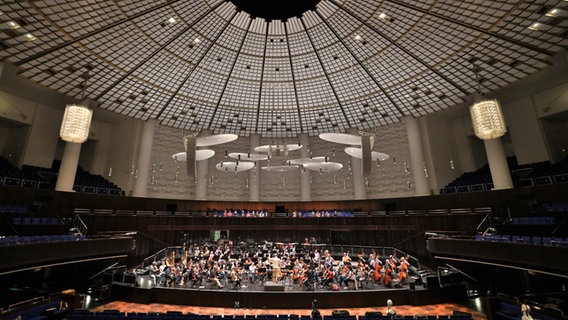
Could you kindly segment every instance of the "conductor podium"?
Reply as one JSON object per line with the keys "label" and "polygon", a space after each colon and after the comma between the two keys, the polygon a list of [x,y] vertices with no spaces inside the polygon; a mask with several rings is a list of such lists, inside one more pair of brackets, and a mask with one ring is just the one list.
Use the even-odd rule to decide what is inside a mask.
{"label": "conductor podium", "polygon": [[284,285],[280,283],[276,283],[271,281],[267,281],[264,285],[264,291],[285,291],[285,287]]}

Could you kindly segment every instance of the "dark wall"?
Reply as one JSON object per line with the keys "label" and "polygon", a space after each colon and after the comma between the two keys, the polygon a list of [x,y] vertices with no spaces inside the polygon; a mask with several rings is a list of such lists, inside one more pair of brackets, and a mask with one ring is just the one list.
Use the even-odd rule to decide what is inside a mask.
{"label": "dark wall", "polygon": [[505,212],[511,208],[515,210],[519,208],[526,210],[540,203],[563,201],[568,198],[568,189],[565,184],[491,191],[415,197],[382,199],[327,201],[297,202],[292,201],[286,202],[210,201],[163,199],[144,198],[120,196],[107,196],[33,189],[5,187],[0,188],[0,203],[19,204],[27,204],[31,206],[40,207],[42,212],[64,214],[72,214],[75,208],[154,211],[206,212],[211,209],[240,208],[253,209],[267,209],[273,212],[275,207],[283,207],[288,211],[296,209],[349,209],[366,212],[419,210],[490,207],[497,213]]}

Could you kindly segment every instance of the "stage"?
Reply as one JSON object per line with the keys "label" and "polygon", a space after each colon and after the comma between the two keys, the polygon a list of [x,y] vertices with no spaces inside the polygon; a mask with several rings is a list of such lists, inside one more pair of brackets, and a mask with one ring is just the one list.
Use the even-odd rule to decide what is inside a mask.
{"label": "stage", "polygon": [[418,306],[457,301],[466,297],[466,288],[462,285],[454,285],[442,287],[427,288],[422,285],[404,285],[400,288],[386,288],[379,284],[367,284],[357,290],[352,286],[348,287],[341,287],[338,292],[317,286],[309,289],[299,286],[285,283],[277,284],[268,283],[258,284],[247,284],[236,287],[225,285],[222,289],[209,285],[195,288],[181,287],[153,287],[151,280],[140,277],[134,284],[113,282],[110,291],[110,299],[143,304],[154,303],[231,308],[278,309],[310,308],[312,300],[317,299],[320,307],[338,308],[375,306],[389,299],[401,304]]}

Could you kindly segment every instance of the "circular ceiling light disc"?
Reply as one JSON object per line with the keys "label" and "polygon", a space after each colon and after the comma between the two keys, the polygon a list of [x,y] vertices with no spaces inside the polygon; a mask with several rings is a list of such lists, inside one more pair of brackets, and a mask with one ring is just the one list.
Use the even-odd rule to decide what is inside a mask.
{"label": "circular ceiling light disc", "polygon": [[[361,159],[362,159],[362,150],[361,148],[351,147],[346,147],[344,150],[347,154],[356,158]],[[371,151],[371,157],[373,161],[379,160],[382,161],[386,160],[391,157],[387,154],[375,151]]]}
{"label": "circular ceiling light disc", "polygon": [[259,152],[268,153],[269,150],[272,146],[273,152],[284,152],[287,147],[288,151],[293,151],[298,150],[302,148],[302,146],[297,144],[284,144],[280,145],[276,144],[274,145],[264,145],[255,147],[255,151]]}
{"label": "circular ceiling light disc", "polygon": [[217,170],[225,172],[240,172],[247,171],[253,168],[255,163],[251,162],[241,161],[237,163],[238,162],[232,161],[224,161],[226,162],[217,163],[215,167],[216,167]]}
{"label": "circular ceiling light disc", "polygon": [[361,137],[357,135],[341,133],[323,133],[319,135],[319,138],[323,140],[336,143],[350,145],[360,145],[362,144],[361,139]]}
{"label": "circular ceiling light disc", "polygon": [[314,171],[322,172],[326,173],[329,172],[333,172],[341,170],[344,166],[340,163],[334,162],[324,162],[320,163],[312,163],[306,164],[303,166],[307,169]]}
{"label": "circular ceiling light disc", "polygon": [[[211,158],[215,155],[215,151],[214,150],[206,149],[199,149],[201,150],[196,150],[196,161],[206,160],[207,159]],[[185,152],[181,152],[172,155],[172,158],[177,161],[183,162],[187,161],[187,153]]]}
{"label": "circular ceiling light disc", "polygon": [[187,156],[186,152],[178,152],[180,153],[173,154],[172,157],[175,161],[183,161],[181,162],[187,161]]}
{"label": "circular ceiling light disc", "polygon": [[207,159],[211,158],[215,155],[215,151],[214,150],[206,149],[199,149],[201,150],[196,150],[196,161],[206,160]]}
{"label": "circular ceiling light disc", "polygon": [[217,135],[208,136],[202,137],[198,137],[196,140],[196,145],[197,147],[201,147],[217,145],[230,142],[236,140],[239,136],[235,134],[219,134]]}
{"label": "circular ceiling light disc", "polygon": [[288,161],[291,163],[289,164],[298,165],[304,165],[312,163],[320,163],[325,162],[326,158],[327,157],[322,156],[318,156],[318,157],[307,158],[295,159]]}
{"label": "circular ceiling light disc", "polygon": [[297,166],[293,166],[284,165],[280,166],[263,166],[261,169],[265,171],[274,172],[287,172],[297,170],[298,168]]}
{"label": "circular ceiling light disc", "polygon": [[244,153],[232,152],[234,153],[229,153],[228,156],[232,158],[247,161],[257,161],[268,160],[268,155],[264,154],[260,154]]}

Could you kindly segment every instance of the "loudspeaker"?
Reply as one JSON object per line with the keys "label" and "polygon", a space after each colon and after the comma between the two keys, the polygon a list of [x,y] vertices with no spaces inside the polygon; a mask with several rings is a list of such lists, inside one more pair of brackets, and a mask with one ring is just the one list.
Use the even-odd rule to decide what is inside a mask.
{"label": "loudspeaker", "polygon": [[433,275],[429,276],[424,277],[423,282],[424,280],[424,288],[430,289],[439,288],[440,286],[439,281],[437,276]]}
{"label": "loudspeaker", "polygon": [[175,203],[167,203],[166,206],[166,210],[167,212],[171,212],[173,213],[177,211],[177,204]]}
{"label": "loudspeaker", "polygon": [[409,282],[409,289],[413,291],[416,290],[415,282]]}
{"label": "loudspeaker", "polygon": [[284,285],[278,284],[270,283],[266,282],[264,286],[264,291],[284,291]]}

